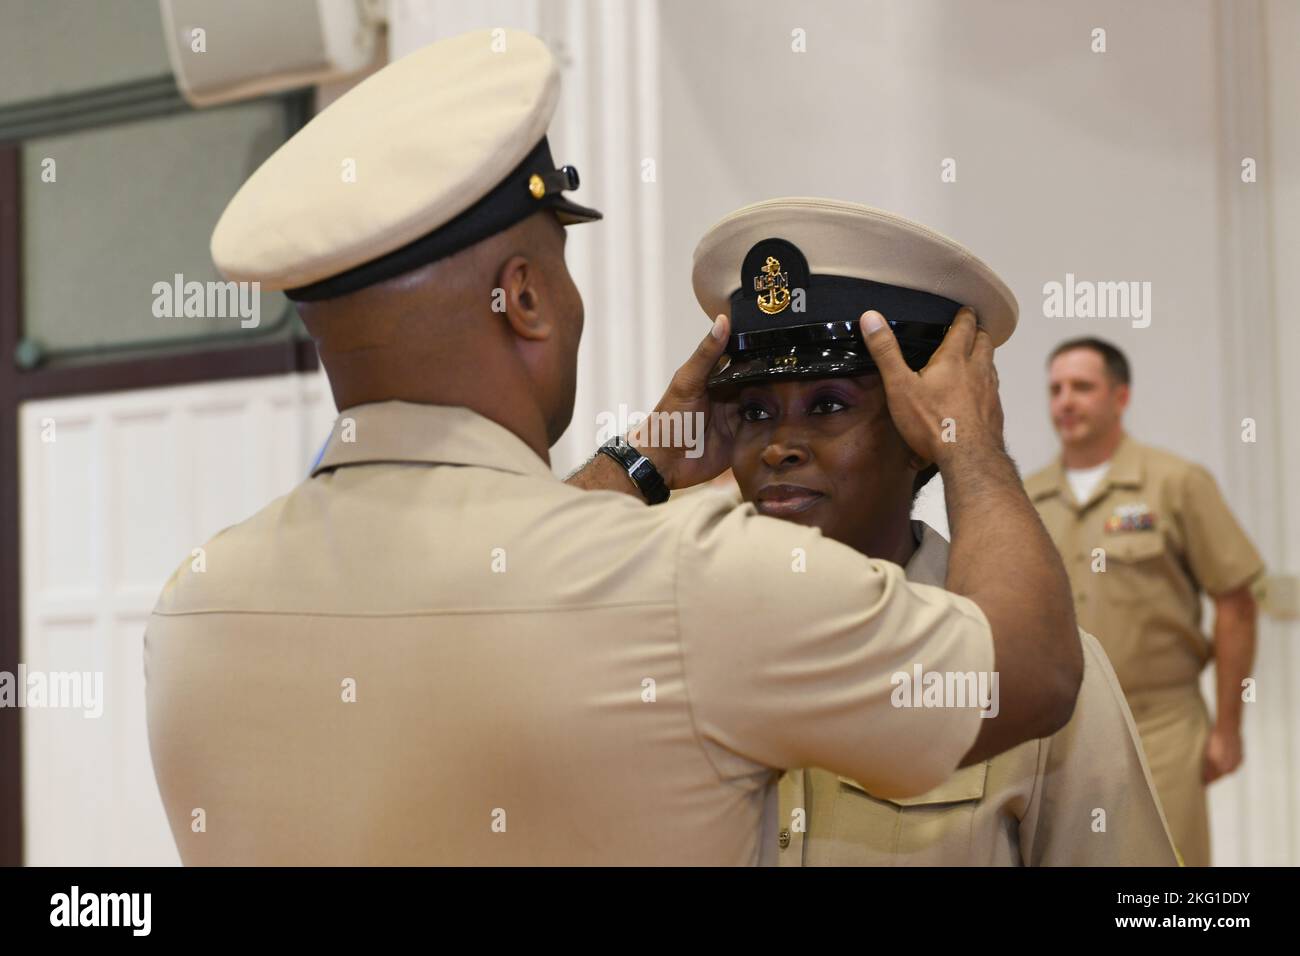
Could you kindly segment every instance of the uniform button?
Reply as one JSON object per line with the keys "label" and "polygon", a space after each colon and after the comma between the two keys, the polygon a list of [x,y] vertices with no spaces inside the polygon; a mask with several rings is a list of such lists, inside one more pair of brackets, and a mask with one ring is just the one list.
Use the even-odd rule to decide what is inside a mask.
{"label": "uniform button", "polygon": [[1087,595],[1082,593],[1076,595],[1075,599],[1078,604],[1086,603]]}
{"label": "uniform button", "polygon": [[789,847],[791,840],[791,831],[787,828],[782,828],[779,832],[779,843],[781,850]]}

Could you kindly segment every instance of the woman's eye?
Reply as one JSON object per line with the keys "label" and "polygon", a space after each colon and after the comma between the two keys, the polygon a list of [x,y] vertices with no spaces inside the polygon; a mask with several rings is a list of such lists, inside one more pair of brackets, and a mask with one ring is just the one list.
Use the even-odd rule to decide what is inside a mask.
{"label": "woman's eye", "polygon": [[828,414],[844,410],[846,407],[843,403],[837,400],[829,398],[823,398],[815,401],[811,409],[811,414]]}
{"label": "woman's eye", "polygon": [[755,422],[760,421],[768,417],[766,411],[760,406],[751,404],[740,407],[740,417],[743,422]]}

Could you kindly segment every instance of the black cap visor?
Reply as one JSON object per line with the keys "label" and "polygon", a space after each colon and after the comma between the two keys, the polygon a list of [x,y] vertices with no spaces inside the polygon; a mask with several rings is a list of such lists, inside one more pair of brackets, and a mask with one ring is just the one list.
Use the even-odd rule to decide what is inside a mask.
{"label": "black cap visor", "polygon": [[542,203],[554,211],[561,225],[566,226],[602,220],[603,214],[598,210],[575,203],[561,196],[557,196],[553,201]]}

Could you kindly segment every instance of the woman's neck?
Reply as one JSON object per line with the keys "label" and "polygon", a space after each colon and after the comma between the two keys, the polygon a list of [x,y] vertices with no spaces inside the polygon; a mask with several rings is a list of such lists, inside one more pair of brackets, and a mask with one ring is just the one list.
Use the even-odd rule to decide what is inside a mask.
{"label": "woman's neck", "polygon": [[865,546],[857,550],[871,557],[886,560],[905,567],[917,549],[917,543],[913,534],[909,509],[896,518],[877,529]]}

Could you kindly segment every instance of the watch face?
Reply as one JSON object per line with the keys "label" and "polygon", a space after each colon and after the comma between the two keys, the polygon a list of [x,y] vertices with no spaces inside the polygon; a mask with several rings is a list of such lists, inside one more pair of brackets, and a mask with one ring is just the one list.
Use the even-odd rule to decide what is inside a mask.
{"label": "watch face", "polygon": [[629,473],[633,479],[639,482],[650,478],[654,473],[654,466],[650,463],[648,459],[641,458],[639,463]]}

